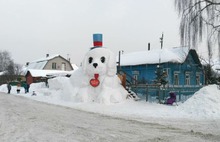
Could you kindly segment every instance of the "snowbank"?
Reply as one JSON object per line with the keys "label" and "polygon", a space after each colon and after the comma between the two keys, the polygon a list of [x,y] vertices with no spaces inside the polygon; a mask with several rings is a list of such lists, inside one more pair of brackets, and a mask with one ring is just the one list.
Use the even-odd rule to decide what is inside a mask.
{"label": "snowbank", "polygon": [[[154,103],[151,103],[143,101],[139,101],[127,100],[123,102],[115,104],[108,105],[95,102],[78,102],[74,101],[74,96],[71,96],[72,87],[71,86],[68,78],[64,77],[57,77],[48,81],[49,85],[49,88],[46,87],[44,83],[39,83],[31,84],[30,89],[30,93],[25,94],[23,88],[20,94],[16,94],[16,86],[13,86],[11,93],[14,95],[18,95],[26,97],[35,100],[48,103],[70,107],[81,110],[93,112],[103,114],[120,117],[139,119],[148,120],[149,118],[158,119],[203,119],[207,120],[220,119],[220,90],[217,89],[217,85],[213,85],[207,86],[201,89],[185,102],[176,106],[172,106]],[[0,92],[7,92],[7,88],[6,85],[0,85]],[[37,92],[37,96],[31,96],[33,91]]]}
{"label": "snowbank", "polygon": [[[82,63],[82,67],[75,71],[73,73],[70,78],[71,83],[72,87],[71,96],[76,102],[96,102],[106,104],[116,103],[120,103],[126,100],[128,93],[122,85],[120,80],[116,74],[117,72],[116,66],[115,54],[108,49],[106,48],[95,48],[87,52]],[[68,87],[67,89],[64,90],[68,90]]]}
{"label": "snowbank", "polygon": [[204,87],[195,93],[194,95],[181,105],[179,107],[180,112],[182,110],[190,114],[194,117],[211,118],[220,118],[220,91],[217,87],[217,85],[211,85]]}

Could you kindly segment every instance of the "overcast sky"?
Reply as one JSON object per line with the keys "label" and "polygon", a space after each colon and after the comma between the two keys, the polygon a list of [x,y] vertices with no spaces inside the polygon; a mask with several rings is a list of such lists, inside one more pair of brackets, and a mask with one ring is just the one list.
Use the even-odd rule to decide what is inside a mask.
{"label": "overcast sky", "polygon": [[173,0],[0,0],[0,50],[6,50],[10,52],[12,57],[16,63],[23,64],[46,56],[46,54],[59,54],[66,58],[68,54],[72,63],[80,64],[85,54],[93,44],[92,33],[103,33],[103,45],[117,54],[119,50],[124,50],[125,53],[137,51],[147,50],[148,41],[151,43],[151,48],[160,48],[160,38],[163,31],[164,34],[164,48],[180,46],[179,37],[179,22],[178,15],[174,7]]}

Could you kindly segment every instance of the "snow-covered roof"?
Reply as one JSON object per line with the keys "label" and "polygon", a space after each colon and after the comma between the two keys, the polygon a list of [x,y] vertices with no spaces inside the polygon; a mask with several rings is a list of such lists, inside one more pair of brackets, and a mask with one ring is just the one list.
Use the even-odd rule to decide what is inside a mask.
{"label": "snow-covered roof", "polygon": [[5,72],[6,71],[2,71],[1,73],[0,71],[0,76],[4,74]]}
{"label": "snow-covered roof", "polygon": [[46,57],[38,59],[34,61],[28,63],[28,65],[24,66],[22,69],[22,74],[25,75],[26,75],[26,74],[29,69],[42,70],[43,70],[43,69],[49,60],[53,59],[53,58],[61,56],[59,54],[55,54],[55,55],[46,56]]}
{"label": "snow-covered roof", "polygon": [[42,70],[32,69],[27,70],[31,73],[32,77],[41,77],[56,76],[63,76],[72,74],[72,71],[68,71],[54,70]]}
{"label": "snow-covered roof", "polygon": [[179,63],[183,63],[185,60],[188,54],[189,50],[187,47],[175,47],[173,48],[153,49],[152,50],[135,52],[132,53],[122,54],[120,60],[120,64],[121,66],[132,65],[151,64],[160,63],[170,62]]}
{"label": "snow-covered roof", "polygon": [[73,70],[77,70],[79,67],[75,64],[71,64],[71,65],[73,68]]}
{"label": "snow-covered roof", "polygon": [[45,65],[46,65],[48,61],[56,57],[61,56],[58,54],[54,54],[56,55],[51,55],[47,57],[46,57],[33,61],[28,64],[27,69],[43,69]]}

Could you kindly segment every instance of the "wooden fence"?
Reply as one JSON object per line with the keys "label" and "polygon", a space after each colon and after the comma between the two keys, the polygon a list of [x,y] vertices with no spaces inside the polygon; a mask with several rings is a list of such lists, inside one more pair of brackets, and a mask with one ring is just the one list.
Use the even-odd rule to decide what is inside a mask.
{"label": "wooden fence", "polygon": [[131,89],[144,99],[144,97],[146,101],[155,102],[153,101],[158,101],[159,103],[163,103],[169,96],[169,92],[175,92],[177,95],[177,101],[184,101],[188,99],[190,97],[197,91],[204,86],[164,86],[164,87],[160,85],[154,84],[136,84],[138,85],[133,85],[132,84]]}

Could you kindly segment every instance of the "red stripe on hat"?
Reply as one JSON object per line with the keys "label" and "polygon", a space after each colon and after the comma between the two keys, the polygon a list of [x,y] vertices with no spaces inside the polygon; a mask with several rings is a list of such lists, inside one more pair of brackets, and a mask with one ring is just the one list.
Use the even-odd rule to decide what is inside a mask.
{"label": "red stripe on hat", "polygon": [[95,47],[98,46],[102,46],[102,42],[100,41],[94,41],[93,43]]}

